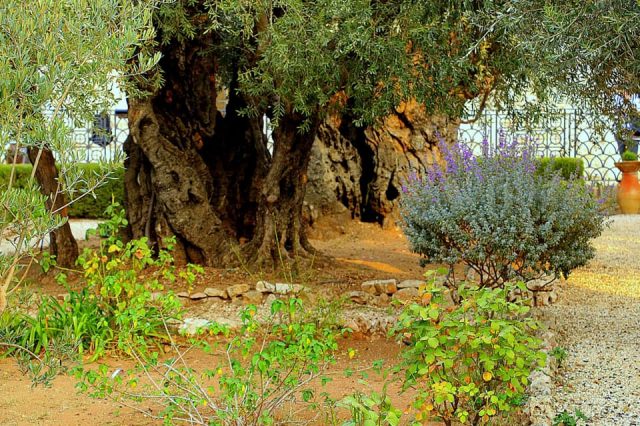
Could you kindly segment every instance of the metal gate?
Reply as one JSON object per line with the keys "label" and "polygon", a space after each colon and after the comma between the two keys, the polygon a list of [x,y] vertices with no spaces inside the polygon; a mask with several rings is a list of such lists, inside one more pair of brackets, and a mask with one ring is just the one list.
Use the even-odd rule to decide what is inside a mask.
{"label": "metal gate", "polygon": [[585,177],[592,182],[613,183],[618,178],[619,172],[614,165],[619,159],[612,123],[595,115],[576,109],[565,108],[546,111],[534,126],[519,124],[506,114],[496,111],[485,111],[478,120],[471,124],[461,125],[458,136],[460,141],[471,146],[476,152],[480,152],[481,143],[486,138],[491,146],[495,146],[502,132],[508,138],[530,138],[537,146],[537,155],[543,157],[574,157],[583,159],[585,167]]}

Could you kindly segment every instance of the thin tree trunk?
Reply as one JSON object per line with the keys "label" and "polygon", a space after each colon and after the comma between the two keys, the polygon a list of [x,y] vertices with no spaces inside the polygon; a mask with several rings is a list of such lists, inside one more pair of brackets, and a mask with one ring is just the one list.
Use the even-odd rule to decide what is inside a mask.
{"label": "thin tree trunk", "polygon": [[[35,174],[36,179],[40,186],[42,194],[47,197],[47,202],[46,207],[51,211],[57,211],[57,214],[63,217],[68,217],[66,206],[66,200],[64,194],[60,191],[60,187],[58,181],[58,172],[55,163],[55,159],[51,151],[46,148],[42,148],[40,159]],[[50,233],[50,250],[51,254],[55,255],[57,264],[62,267],[69,268],[73,266],[78,256],[78,245],[71,231],[68,220],[64,225]],[[39,148],[28,148],[28,156],[33,164],[39,152]]]}

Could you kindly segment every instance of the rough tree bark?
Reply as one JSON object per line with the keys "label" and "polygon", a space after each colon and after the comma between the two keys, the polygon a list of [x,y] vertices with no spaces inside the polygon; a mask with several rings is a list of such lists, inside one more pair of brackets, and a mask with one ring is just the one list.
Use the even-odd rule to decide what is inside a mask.
{"label": "rough tree bark", "polygon": [[[58,172],[55,163],[55,159],[52,152],[48,149],[42,147],[35,174],[36,179],[41,189],[42,194],[47,197],[46,207],[53,212],[57,211],[57,214],[63,217],[67,217],[66,199],[60,188],[58,181]],[[50,233],[50,253],[56,256],[56,261],[59,266],[69,268],[74,266],[79,253],[77,243],[71,231],[68,220],[64,225]],[[36,148],[29,148],[27,153],[32,164],[35,164],[40,149]]]}
{"label": "rough tree bark", "polygon": [[401,105],[378,125],[365,128],[356,128],[348,117],[334,118],[323,123],[314,146],[309,172],[310,189],[307,201],[325,211],[334,212],[344,208],[348,209],[354,218],[387,226],[393,224],[398,218],[398,198],[402,190],[402,184],[407,181],[412,173],[421,174],[429,164],[442,159],[437,146],[440,137],[450,144],[456,139],[459,121],[442,116],[426,114],[424,107],[414,102],[410,102]]}
{"label": "rough tree bark", "polygon": [[162,245],[165,238],[175,236],[177,240],[176,258],[180,260],[211,264],[227,250],[227,236],[223,229],[222,220],[210,203],[214,186],[211,174],[200,152],[205,144],[212,143],[216,119],[216,107],[215,63],[200,53],[210,41],[206,36],[189,41],[176,41],[164,46],[161,64],[166,82],[161,90],[153,96],[138,100],[129,100],[129,124],[130,136],[124,149],[128,156],[125,177],[126,206],[132,237],[137,238],[144,236],[157,245]]}
{"label": "rough tree bark", "polygon": [[227,112],[224,116],[216,111],[215,57],[201,54],[212,41],[205,34],[193,40],[174,41],[162,47],[163,58],[160,63],[165,81],[163,88],[144,100],[129,100],[129,122],[130,136],[125,145],[127,156],[125,178],[126,208],[130,226],[130,236],[134,238],[148,237],[152,244],[162,246],[164,237],[175,236],[177,241],[176,259],[207,264],[232,264],[241,261],[280,266],[280,259],[293,255],[303,255],[313,250],[308,243],[301,218],[310,151],[319,120],[312,120],[311,130],[303,135],[299,130],[304,118],[291,114],[284,115],[273,134],[274,144],[273,155],[267,148],[267,141],[262,131],[262,116],[244,116],[237,112],[248,105],[232,86],[230,90]]}
{"label": "rough tree bark", "polygon": [[306,190],[308,166],[311,154],[311,149],[321,120],[312,117],[309,130],[304,133],[299,131],[303,118],[294,114],[288,114],[280,120],[273,134],[275,143],[273,157],[267,174],[262,182],[260,189],[255,231],[251,242],[245,249],[246,256],[255,264],[268,264],[270,260],[278,261],[290,254],[295,257],[316,253],[307,239],[305,225],[302,221],[302,209]]}

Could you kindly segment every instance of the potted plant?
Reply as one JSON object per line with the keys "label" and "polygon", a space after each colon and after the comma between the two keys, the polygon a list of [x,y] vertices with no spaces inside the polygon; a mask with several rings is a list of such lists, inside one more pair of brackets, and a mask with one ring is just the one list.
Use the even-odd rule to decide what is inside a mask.
{"label": "potted plant", "polygon": [[614,164],[622,173],[622,177],[618,186],[617,197],[618,203],[623,214],[636,214],[640,213],[640,183],[638,180],[638,170],[640,170],[640,162],[636,153],[626,150],[621,154],[622,161]]}

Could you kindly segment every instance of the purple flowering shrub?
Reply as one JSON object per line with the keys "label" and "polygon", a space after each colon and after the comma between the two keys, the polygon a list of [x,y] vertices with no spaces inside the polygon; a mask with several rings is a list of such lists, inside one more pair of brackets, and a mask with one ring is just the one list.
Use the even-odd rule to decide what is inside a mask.
{"label": "purple flowering shrub", "polygon": [[482,155],[477,157],[463,144],[448,146],[442,141],[443,164],[435,164],[421,177],[414,176],[404,187],[401,202],[404,230],[413,251],[423,256],[423,263],[443,263],[449,265],[449,284],[455,285],[454,264],[462,263],[474,271],[482,287],[499,287],[510,281],[528,281],[550,276],[568,275],[575,268],[586,264],[595,254],[590,241],[601,234],[604,228],[605,218],[599,211],[598,204],[583,182],[562,180],[558,174],[534,174],[536,166],[533,147],[516,141],[509,142],[502,138],[497,147],[491,150],[484,142]]}

